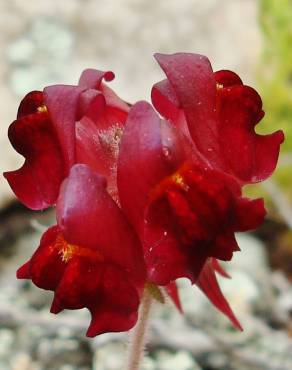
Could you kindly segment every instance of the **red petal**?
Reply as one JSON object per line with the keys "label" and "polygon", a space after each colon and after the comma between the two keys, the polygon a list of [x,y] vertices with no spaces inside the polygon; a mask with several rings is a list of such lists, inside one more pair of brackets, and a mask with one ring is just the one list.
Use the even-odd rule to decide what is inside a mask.
{"label": "red petal", "polygon": [[90,309],[92,316],[92,320],[86,335],[91,337],[106,332],[113,332],[126,331],[132,328],[136,323],[138,314],[139,298],[137,292],[126,278],[125,274],[112,266],[107,266],[102,277],[101,294],[103,298],[102,302],[97,300],[97,304],[92,306]]}
{"label": "red petal", "polygon": [[16,275],[17,279],[30,279],[31,277],[29,269],[30,263],[30,261],[27,262],[19,268],[18,269]]}
{"label": "red petal", "polygon": [[209,252],[209,255],[213,257],[217,258],[221,260],[228,261],[232,259],[233,253],[233,252],[238,251],[240,250],[234,235],[234,231],[232,230],[230,231],[226,230],[228,231],[223,232],[217,236],[213,243],[212,247]]}
{"label": "red petal", "polygon": [[50,228],[43,236],[39,247],[30,260],[18,270],[17,278],[31,278],[34,283],[41,288],[56,291],[50,312],[57,313],[65,309],[80,309],[84,307],[88,308],[92,314],[93,320],[89,329],[89,334],[93,336],[104,332],[129,330],[136,322],[139,303],[139,293],[134,285],[138,282],[132,279],[131,272],[105,260],[99,249],[96,252],[83,246],[70,244],[64,238],[58,226]]}
{"label": "red petal", "polygon": [[218,136],[216,118],[214,110],[216,99],[216,84],[211,66],[209,61],[206,57],[196,54],[179,53],[171,55],[155,54],[156,59],[165,73],[176,94],[177,99],[185,114],[191,136],[200,152],[206,156],[212,163],[219,164],[218,160],[220,161],[218,142],[217,138]]}
{"label": "red petal", "polygon": [[145,261],[147,266],[148,280],[153,283],[159,285],[167,285],[174,280],[181,277],[187,277],[192,279],[191,273],[188,270],[188,255],[180,250],[179,244],[176,239],[170,236],[164,236],[162,228],[156,231],[151,225],[145,231],[144,249],[145,251]]}
{"label": "red petal", "polygon": [[[89,258],[79,258],[73,256],[68,262],[61,279],[55,292],[53,308],[56,308],[56,301],[58,306],[69,309],[78,309],[86,307],[97,316],[99,310],[103,310],[112,312],[119,316],[119,314],[130,314],[137,311],[139,304],[139,296],[136,290],[127,278],[127,273],[115,266],[104,262],[97,263]],[[114,331],[121,331],[116,327]],[[111,331],[109,327],[105,331]],[[103,325],[106,323],[101,323],[98,325]]]}
{"label": "red petal", "polygon": [[106,105],[105,99],[102,93],[96,90],[92,89],[87,89],[89,90],[86,90],[81,93],[78,105],[78,121],[82,119],[85,116],[93,120],[98,119],[98,118],[103,112]]}
{"label": "red petal", "polygon": [[212,269],[212,264],[209,259],[205,264],[203,268],[196,284],[205,294],[215,307],[228,317],[236,329],[243,330],[239,322],[235,316],[227,301],[223,295],[217,281],[215,273],[213,267]]}
{"label": "red petal", "polygon": [[[254,90],[246,86],[240,85],[241,81],[238,76],[228,71],[224,71],[214,74],[208,59],[200,55],[179,53],[172,55],[157,54],[156,58],[166,74],[186,117],[190,133],[198,149],[212,165],[238,178],[241,183],[247,183],[260,181],[268,177],[273,171],[276,165],[279,151],[279,146],[283,140],[283,133],[279,131],[273,134],[263,136],[255,133],[254,126],[263,116],[260,97]],[[216,79],[218,84],[216,88]]]}
{"label": "red petal", "polygon": [[181,164],[186,155],[182,149],[180,138],[176,134],[171,127],[161,122],[149,104],[141,102],[131,108],[125,127],[121,143],[118,164],[118,187],[121,204],[131,221],[136,227],[144,247],[145,260],[148,268],[148,280],[162,286],[179,277],[187,277],[195,281],[206,258],[206,252],[201,257],[200,252],[192,254],[187,251],[182,251],[179,241],[172,235],[167,233],[168,229],[155,219],[162,216],[161,211],[151,208],[152,194],[158,184],[166,177],[175,171],[175,167]]}
{"label": "red petal", "polygon": [[89,327],[86,334],[87,337],[93,337],[99,334],[110,332],[120,332],[127,331],[133,328],[137,321],[138,315],[137,311],[131,313],[127,312],[123,313],[122,311],[116,311],[110,307],[106,307],[97,311],[92,311],[91,316],[92,314],[92,319]]}
{"label": "red petal", "polygon": [[65,175],[64,166],[61,149],[50,121],[49,116],[45,113],[37,113],[25,116],[13,122],[10,127],[8,133],[10,141],[15,149],[26,158],[23,166],[19,170],[3,173],[18,198],[28,207],[36,210],[46,208],[55,203],[59,192],[59,187]]}
{"label": "red petal", "polygon": [[145,272],[141,246],[133,231],[128,224],[119,208],[106,191],[104,178],[94,172],[92,172],[88,166],[79,164],[72,167],[69,177],[62,186],[57,206],[57,219],[67,241],[71,243],[99,250],[106,260],[114,263],[129,273],[136,286],[140,288],[144,285]]}
{"label": "red petal", "polygon": [[[209,249],[204,245],[197,245],[184,247],[172,233],[175,231],[170,228],[163,228],[157,220],[163,215],[159,212],[156,214],[156,218],[151,216],[150,214],[145,225],[145,232],[143,241],[144,245],[144,254],[147,267],[149,281],[158,285],[167,285],[172,281],[178,278],[185,277],[189,279],[194,283],[197,279],[208,255]],[[168,232],[164,230],[171,230]]]}
{"label": "red petal", "polygon": [[149,104],[145,102],[139,102],[132,107],[128,116],[121,142],[118,163],[118,171],[117,178],[119,194],[122,207],[125,211],[128,217],[138,230],[142,233],[145,208],[148,201],[149,191],[164,177],[168,170],[163,155],[161,136],[160,119]]}
{"label": "red petal", "polygon": [[95,89],[99,90],[102,79],[105,79],[107,81],[111,81],[113,80],[115,76],[113,72],[109,71],[105,72],[93,69],[86,69],[82,73],[78,83],[79,87],[90,89]]}
{"label": "red petal", "polygon": [[175,122],[178,116],[180,107],[179,101],[178,101],[174,90],[168,80],[164,80],[155,84],[152,89],[151,94],[152,103],[157,110],[162,116]]}
{"label": "red petal", "polygon": [[266,214],[266,211],[264,207],[264,199],[259,199],[251,200],[247,198],[238,198],[237,201],[236,210],[235,215],[236,213],[236,218],[234,221],[236,231],[246,231],[250,230],[255,229],[261,225],[263,221]]}
{"label": "red petal", "polygon": [[54,314],[57,314],[64,310],[64,308],[61,304],[56,296],[55,295],[51,305],[50,312]]}
{"label": "red petal", "polygon": [[103,79],[108,82],[113,80],[115,76],[113,72],[109,71],[105,72],[93,69],[87,69],[83,71],[83,72],[79,80],[79,87],[88,89],[99,90],[104,97],[106,102],[106,105],[126,112],[129,110],[129,106],[121,99],[116,95],[114,91],[104,84],[102,82]]}
{"label": "red petal", "polygon": [[106,85],[101,83],[100,90],[105,98],[107,106],[121,110],[125,112],[128,112],[130,108],[130,104],[127,103],[123,100],[118,97],[115,92]]}
{"label": "red petal", "polygon": [[44,102],[48,110],[52,124],[56,132],[59,142],[61,146],[67,173],[75,161],[75,125],[79,108],[78,104],[82,89],[74,86],[58,85],[50,86],[44,89]]}
{"label": "red petal", "polygon": [[99,131],[93,121],[84,116],[81,121],[77,122],[76,129],[76,162],[79,163],[86,164],[93,170],[101,174],[106,177],[108,182],[112,174],[110,158],[109,157],[110,151],[105,149],[101,142],[99,135]]}
{"label": "red petal", "polygon": [[241,85],[243,84],[242,81],[239,76],[235,73],[231,71],[227,70],[221,70],[214,73],[215,81],[216,79],[217,84],[222,85],[219,87],[228,87],[236,85]]}
{"label": "red petal", "polygon": [[263,180],[272,174],[275,168],[279,152],[279,147],[284,138],[282,132],[278,131],[269,135],[259,135],[255,133],[254,126],[263,116],[261,97],[252,88],[245,86],[234,86],[229,88],[219,90],[218,105],[218,111],[220,123],[220,135],[219,139],[222,158],[229,170],[228,172],[232,173],[244,183],[255,182]]}
{"label": "red petal", "polygon": [[17,277],[21,279],[26,279],[30,278],[34,283],[38,287],[49,290],[55,290],[63,273],[65,268],[65,264],[61,257],[59,248],[58,247],[58,236],[60,231],[57,226],[53,226],[46,231],[41,238],[40,245],[29,261],[17,271]]}
{"label": "red petal", "polygon": [[231,277],[223,268],[220,264],[218,260],[214,258],[211,259],[213,269],[217,272],[223,277],[230,279]]}
{"label": "red petal", "polygon": [[[174,125],[191,143],[191,139],[185,116],[180,106],[176,96],[173,88],[168,80],[163,80],[154,85],[151,92],[151,96],[152,102],[156,110],[164,117],[169,120],[172,125]],[[192,149],[195,150],[195,148]]]}
{"label": "red petal", "polygon": [[21,102],[19,108],[18,107],[17,119],[19,119],[25,116],[30,114],[37,113],[38,109],[39,108],[43,106],[44,102],[43,92],[39,91],[32,91],[25,96]]}
{"label": "red petal", "polygon": [[179,294],[177,285],[175,281],[174,281],[170,283],[165,287],[167,293],[170,297],[178,310],[181,313],[183,313],[183,311]]}

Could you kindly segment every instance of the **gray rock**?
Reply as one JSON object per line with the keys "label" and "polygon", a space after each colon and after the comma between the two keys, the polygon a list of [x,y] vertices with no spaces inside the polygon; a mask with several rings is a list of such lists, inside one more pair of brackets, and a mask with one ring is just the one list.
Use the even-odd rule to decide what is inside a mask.
{"label": "gray rock", "polygon": [[201,369],[194,359],[188,352],[184,351],[180,351],[174,354],[168,351],[157,351],[154,356],[155,356],[156,361],[157,365],[156,366],[157,370],[201,370]]}

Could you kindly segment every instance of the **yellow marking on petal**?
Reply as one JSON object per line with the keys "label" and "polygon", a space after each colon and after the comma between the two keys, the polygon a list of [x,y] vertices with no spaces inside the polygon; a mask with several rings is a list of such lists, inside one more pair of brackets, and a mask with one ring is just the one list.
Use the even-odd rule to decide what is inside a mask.
{"label": "yellow marking on petal", "polygon": [[90,258],[91,261],[99,262],[103,262],[104,261],[104,257],[102,255],[99,251],[73,244],[68,243],[65,239],[61,233],[57,237],[55,245],[61,258],[64,263],[68,263],[72,258],[73,257],[85,257]]}
{"label": "yellow marking on petal", "polygon": [[171,176],[171,179],[173,182],[184,190],[187,191],[189,190],[189,186],[185,183],[183,176],[178,172],[177,172]]}
{"label": "yellow marking on petal", "polygon": [[42,113],[47,113],[48,111],[46,106],[44,105],[42,105],[37,108],[37,112]]}
{"label": "yellow marking on petal", "polygon": [[180,173],[177,173],[173,174],[171,178],[173,182],[174,182],[178,185],[183,187],[185,185],[184,180]]}
{"label": "yellow marking on petal", "polygon": [[63,246],[63,247],[59,252],[59,253],[61,256],[63,262],[67,263],[72,257],[78,253],[78,247],[74,245],[68,244],[67,244]]}
{"label": "yellow marking on petal", "polygon": [[179,187],[180,188],[186,192],[189,190],[189,186],[185,181],[184,176],[184,172],[188,170],[188,163],[184,163],[175,173],[163,179],[150,193],[150,201],[154,201],[161,197],[169,189],[173,188],[173,186]]}

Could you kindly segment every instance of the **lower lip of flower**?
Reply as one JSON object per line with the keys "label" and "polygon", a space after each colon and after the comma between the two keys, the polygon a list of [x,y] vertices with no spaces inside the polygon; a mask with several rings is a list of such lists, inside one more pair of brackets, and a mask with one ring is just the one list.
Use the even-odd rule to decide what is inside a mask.
{"label": "lower lip of flower", "polygon": [[209,242],[215,238],[217,234],[229,218],[230,208],[230,196],[228,192],[220,181],[212,180],[212,174],[204,174],[199,169],[191,168],[186,165],[182,165],[177,171],[160,182],[153,190],[150,194],[150,201],[156,212],[166,215],[163,221],[166,230],[170,228],[178,236],[180,241],[185,245],[193,245],[197,242]]}

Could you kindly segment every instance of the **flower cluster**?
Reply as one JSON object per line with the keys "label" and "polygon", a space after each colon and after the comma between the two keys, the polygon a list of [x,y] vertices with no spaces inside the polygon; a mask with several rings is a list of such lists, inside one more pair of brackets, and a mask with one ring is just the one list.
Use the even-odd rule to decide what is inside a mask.
{"label": "flower cluster", "polygon": [[118,97],[106,84],[114,78],[114,73],[88,69],[83,72],[77,86],[57,85],[29,93],[21,102],[16,120],[9,127],[9,138],[13,146],[26,160],[21,168],[4,174],[19,200],[34,211],[56,205],[56,224],[45,232],[35,253],[17,272],[17,278],[32,280],[40,288],[55,291],[51,311],[57,313],[64,309],[88,308],[93,318],[86,335],[91,336],[110,331],[127,331],[135,325],[141,297],[144,289],[155,291],[164,290],[181,310],[176,283],[177,278],[185,277],[200,288],[217,308],[227,315],[236,327],[240,325],[220,289],[215,272],[227,277],[218,260],[229,261],[235,251],[239,250],[233,233],[253,229],[260,225],[266,215],[262,199],[251,200],[242,195],[242,186],[261,181],[270,176],[275,168],[283,133],[279,131],[269,135],[260,135],[255,132],[255,126],[263,117],[261,98],[253,88],[244,85],[235,73],[228,71],[213,72],[208,58],[195,54],[179,53],[171,55],[156,54],[156,59],[167,77],[154,85],[152,91],[152,105],[143,101],[130,105]]}

